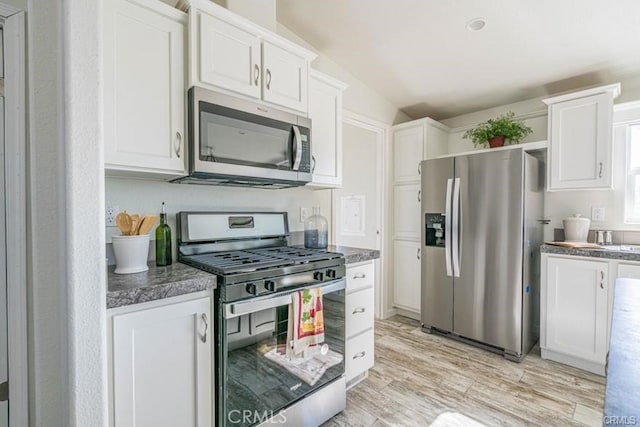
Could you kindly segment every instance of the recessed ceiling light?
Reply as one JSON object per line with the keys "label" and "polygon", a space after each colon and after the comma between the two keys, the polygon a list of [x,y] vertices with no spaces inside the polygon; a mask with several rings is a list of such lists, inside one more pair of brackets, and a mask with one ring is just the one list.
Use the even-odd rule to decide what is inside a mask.
{"label": "recessed ceiling light", "polygon": [[487,24],[487,20],[485,18],[481,17],[477,17],[467,22],[466,26],[467,30],[474,32],[482,30],[486,25]]}

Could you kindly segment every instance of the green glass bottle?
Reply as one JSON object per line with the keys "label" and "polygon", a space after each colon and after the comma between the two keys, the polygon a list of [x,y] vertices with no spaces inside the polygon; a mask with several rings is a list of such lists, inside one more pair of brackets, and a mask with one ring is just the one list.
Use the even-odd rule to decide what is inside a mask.
{"label": "green glass bottle", "polygon": [[171,230],[166,221],[165,203],[163,201],[162,206],[162,210],[160,214],[160,223],[156,229],[155,233],[156,239],[156,266],[167,266],[172,264],[171,241]]}

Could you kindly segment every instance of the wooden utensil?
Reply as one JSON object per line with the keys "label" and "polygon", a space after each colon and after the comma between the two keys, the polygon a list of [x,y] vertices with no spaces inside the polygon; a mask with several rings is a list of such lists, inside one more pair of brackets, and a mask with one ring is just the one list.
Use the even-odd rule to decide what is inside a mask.
{"label": "wooden utensil", "polygon": [[144,221],[145,216],[143,215],[142,215],[134,227],[132,231],[132,235],[138,235],[139,233],[140,226],[141,226],[143,221]]}
{"label": "wooden utensil", "polygon": [[140,220],[140,216],[137,214],[130,214],[131,222],[132,222],[131,226],[130,235],[136,235],[136,229],[139,228]]}
{"label": "wooden utensil", "polygon": [[148,215],[146,216],[145,216],[139,228],[138,233],[140,235],[148,234],[151,230],[155,224],[159,216],[155,215]]}
{"label": "wooden utensil", "polygon": [[116,219],[116,223],[120,230],[123,236],[130,235],[132,226],[132,220],[130,215],[124,211],[117,214]]}

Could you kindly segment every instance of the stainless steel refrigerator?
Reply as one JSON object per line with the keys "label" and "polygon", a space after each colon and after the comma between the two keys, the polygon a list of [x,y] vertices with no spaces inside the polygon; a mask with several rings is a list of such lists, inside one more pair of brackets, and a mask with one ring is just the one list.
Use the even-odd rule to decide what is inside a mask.
{"label": "stainless steel refrigerator", "polygon": [[539,338],[539,248],[543,238],[542,220],[543,216],[544,156],[527,153],[521,148],[502,150],[422,161],[422,204],[421,317],[423,331],[442,333],[504,354],[506,358],[519,361],[528,353]]}

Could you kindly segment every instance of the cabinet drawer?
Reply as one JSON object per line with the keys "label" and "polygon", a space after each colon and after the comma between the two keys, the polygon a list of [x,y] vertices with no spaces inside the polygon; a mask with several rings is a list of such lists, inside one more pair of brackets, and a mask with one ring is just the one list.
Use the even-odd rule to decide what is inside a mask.
{"label": "cabinet drawer", "polygon": [[374,267],[374,262],[369,262],[371,263],[353,266],[347,266],[346,271],[346,285],[347,293],[365,287],[373,287],[374,283],[374,276],[375,272]]}
{"label": "cabinet drawer", "polygon": [[346,361],[346,380],[348,381],[356,376],[372,367],[374,363],[374,331],[372,329],[351,339],[347,340],[346,352],[347,356]]}
{"label": "cabinet drawer", "polygon": [[350,337],[373,327],[374,323],[374,288],[368,288],[347,295],[346,300],[346,336]]}

